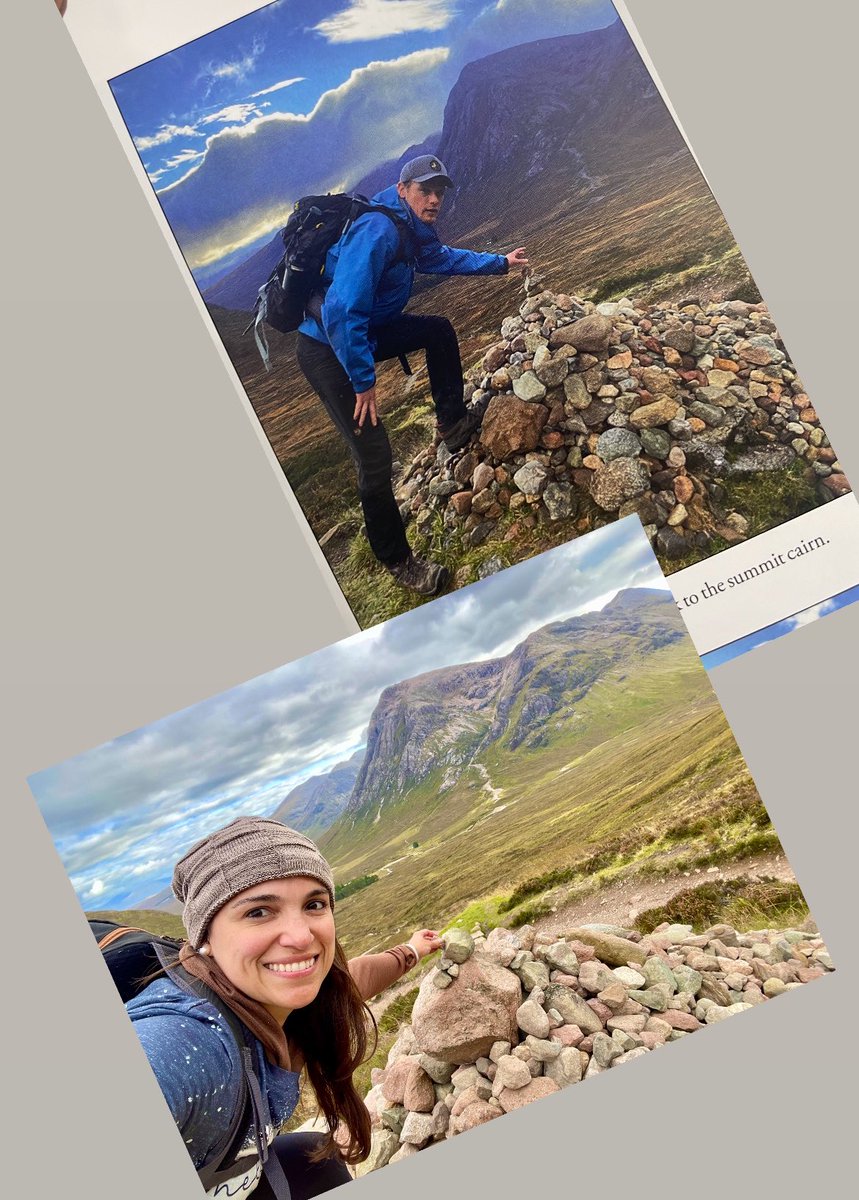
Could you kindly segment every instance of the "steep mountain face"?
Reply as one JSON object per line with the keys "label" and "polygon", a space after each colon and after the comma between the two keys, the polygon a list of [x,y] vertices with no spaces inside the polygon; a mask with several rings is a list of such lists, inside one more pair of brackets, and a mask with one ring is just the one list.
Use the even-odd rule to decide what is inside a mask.
{"label": "steep mountain face", "polygon": [[671,596],[661,590],[633,589],[620,593],[605,609],[551,624],[536,631],[503,658],[445,668],[398,683],[382,692],[370,722],[366,755],[338,829],[378,821],[383,812],[441,769],[440,792],[453,787],[472,762],[489,751],[537,748],[551,738],[553,728],[567,724],[592,688],[618,666],[638,671],[655,650],[684,638],[685,628]]}
{"label": "steep mountain face", "polygon": [[[404,162],[422,152],[436,152],[446,165],[457,187],[446,201],[440,233],[448,242],[472,239],[475,247],[498,245],[548,223],[572,208],[580,209],[620,190],[645,173],[658,174],[685,145],[621,22],[617,21],[605,29],[525,43],[468,64],[452,89],[446,105],[442,131],[409,148],[399,160],[382,163],[354,186],[366,196],[395,181]],[[283,251],[279,236],[203,294],[206,302],[244,311],[251,309],[259,289]]]}
{"label": "steep mountain face", "polygon": [[342,813],[352,792],[365,752],[361,748],[347,760],[337,764],[329,771],[309,778],[291,790],[271,815],[272,819],[280,821],[313,838],[330,826]]}
{"label": "steep mountain face", "polygon": [[499,223],[501,235],[510,230],[510,215],[518,226],[537,203],[547,216],[546,201],[570,207],[615,191],[641,172],[659,172],[660,166],[685,146],[621,21],[604,29],[518,45],[467,65],[449,95],[438,152],[458,186],[445,211],[445,229],[461,235],[492,219]]}

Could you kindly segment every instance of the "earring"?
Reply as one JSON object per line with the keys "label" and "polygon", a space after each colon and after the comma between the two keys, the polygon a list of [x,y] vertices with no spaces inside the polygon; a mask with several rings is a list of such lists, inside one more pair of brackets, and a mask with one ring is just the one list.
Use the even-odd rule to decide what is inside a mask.
{"label": "earring", "polygon": [[199,948],[197,952],[202,956],[206,956],[210,954],[211,950],[209,943],[205,941]]}

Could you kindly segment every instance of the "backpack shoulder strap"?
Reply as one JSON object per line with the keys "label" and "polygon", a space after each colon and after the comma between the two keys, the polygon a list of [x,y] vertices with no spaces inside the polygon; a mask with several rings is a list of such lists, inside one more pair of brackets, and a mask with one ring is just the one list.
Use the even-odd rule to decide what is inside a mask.
{"label": "backpack shoulder strap", "polygon": [[370,201],[361,196],[356,196],[355,200],[358,204],[357,214],[350,219],[354,220],[359,215],[366,213],[379,213],[389,218],[396,228],[398,235],[398,248],[391,265],[401,262],[411,262],[414,258],[413,236],[406,222],[398,211],[386,205]]}
{"label": "backpack shoulder strap", "polygon": [[178,964],[172,963],[160,946],[156,946],[156,952],[166,974],[176,985],[189,994],[212,1003],[229,1029],[238,1048],[242,1070],[242,1093],[231,1115],[229,1125],[205,1168],[198,1172],[204,1188],[208,1188],[222,1167],[238,1149],[235,1143],[250,1120],[258,1156],[277,1200],[290,1200],[289,1186],[276,1155],[270,1155],[266,1135],[266,1127],[271,1123],[267,1103],[261,1089],[247,1032],[242,1022],[205,983],[193,976]]}

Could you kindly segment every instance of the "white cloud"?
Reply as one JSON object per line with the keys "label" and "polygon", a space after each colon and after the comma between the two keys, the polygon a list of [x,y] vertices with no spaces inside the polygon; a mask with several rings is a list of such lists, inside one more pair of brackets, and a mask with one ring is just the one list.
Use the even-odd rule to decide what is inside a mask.
{"label": "white cloud", "polygon": [[435,48],[384,61],[374,61],[353,71],[344,83],[324,93],[309,114],[269,114],[216,133],[208,138],[205,159],[182,179],[163,189],[158,196],[182,249],[194,269],[201,267],[279,228],[296,198],[305,194],[342,189],[345,173],[355,179],[388,158],[395,158],[427,130],[438,127],[447,94],[440,70],[450,54],[446,48]]}
{"label": "white cloud", "polygon": [[267,103],[261,106],[246,102],[228,105],[220,110],[201,119],[200,125],[223,124],[243,124],[252,119],[264,116],[262,109],[271,105]]}
{"label": "white cloud", "polygon": [[199,137],[203,136],[197,128],[193,126],[162,125],[155,135],[144,136],[134,139],[136,148],[142,153],[157,146],[165,145],[180,137]]}
{"label": "white cloud", "polygon": [[796,614],[792,619],[792,630],[809,624],[835,610],[837,604],[833,599],[829,599]]}
{"label": "white cloud", "polygon": [[199,78],[215,82],[226,80],[244,79],[255,67],[260,56],[265,48],[264,42],[255,38],[251,50],[235,59],[217,63],[209,63],[200,73]]}
{"label": "white cloud", "polygon": [[267,95],[294,85],[304,81],[306,77],[296,77],[281,81],[259,91],[252,93],[250,97],[252,99]]}
{"label": "white cloud", "polygon": [[146,875],[159,868],[166,865],[172,865],[172,861],[162,857],[160,858],[151,858],[141,863],[130,868],[129,873],[132,876]]}
{"label": "white cloud", "polygon": [[204,156],[204,151],[196,151],[190,148],[186,149],[173,156],[165,162],[163,170],[168,171],[192,161],[198,160]]}
{"label": "white cloud", "polygon": [[329,43],[342,43],[375,40],[408,32],[426,31],[435,32],[445,28],[457,13],[451,0],[353,0],[349,6],[313,27],[314,32],[320,33]]}

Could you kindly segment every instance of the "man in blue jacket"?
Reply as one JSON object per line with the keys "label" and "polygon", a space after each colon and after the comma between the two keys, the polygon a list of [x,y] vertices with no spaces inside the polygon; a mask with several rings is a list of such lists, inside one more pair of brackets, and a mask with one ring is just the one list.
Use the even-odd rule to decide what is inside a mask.
{"label": "man in blue jacket", "polygon": [[466,445],[481,423],[482,410],[465,407],[462,369],[456,333],[447,318],[403,313],[417,272],[444,275],[464,274],[499,275],[529,265],[523,246],[505,256],[453,248],[442,244],[433,228],[447,189],[454,186],[442,161],[431,155],[421,155],[404,165],[398,183],[373,196],[373,201],[394,210],[397,219],[375,212],[361,215],[327,254],[323,279],[324,299],[309,311],[299,328],[297,351],[299,365],[349,448],[356,467],[367,535],[374,554],[400,585],[423,595],[434,595],[447,583],[448,571],[440,564],[423,560],[411,552],[391,483],[392,453],[387,434],[376,410],[374,363],[424,349],[439,436],[452,453]]}

